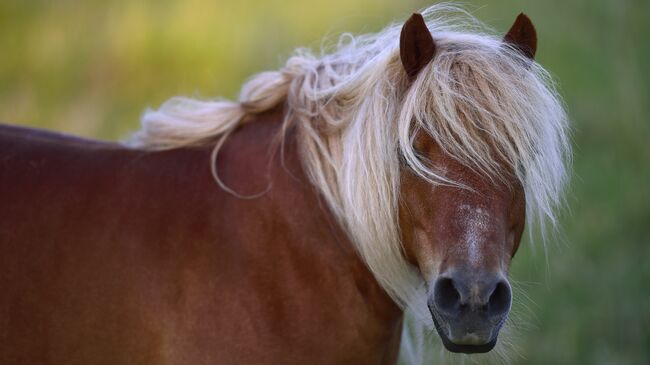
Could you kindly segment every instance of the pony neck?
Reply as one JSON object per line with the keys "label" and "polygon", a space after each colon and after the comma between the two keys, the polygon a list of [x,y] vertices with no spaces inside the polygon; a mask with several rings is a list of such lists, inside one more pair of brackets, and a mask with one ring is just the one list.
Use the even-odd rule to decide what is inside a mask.
{"label": "pony neck", "polygon": [[[284,109],[276,108],[271,111],[259,114],[239,127],[228,139],[219,153],[217,170],[224,183],[241,195],[252,195],[265,191],[260,197],[249,200],[258,209],[258,218],[266,220],[266,230],[259,233],[264,246],[259,249],[274,250],[269,256],[286,258],[291,261],[291,272],[279,273],[283,277],[290,276],[278,289],[293,293],[314,292],[302,300],[302,305],[316,317],[329,312],[329,308],[337,308],[340,319],[348,318],[346,326],[339,329],[345,339],[345,332],[353,331],[360,344],[354,347],[367,352],[370,357],[380,352],[382,361],[394,362],[398,353],[401,331],[402,312],[380,285],[358,254],[348,236],[328,208],[317,188],[311,184],[301,164],[297,139],[299,135],[294,130],[283,131]],[[303,287],[305,277],[315,278],[315,287]]]}

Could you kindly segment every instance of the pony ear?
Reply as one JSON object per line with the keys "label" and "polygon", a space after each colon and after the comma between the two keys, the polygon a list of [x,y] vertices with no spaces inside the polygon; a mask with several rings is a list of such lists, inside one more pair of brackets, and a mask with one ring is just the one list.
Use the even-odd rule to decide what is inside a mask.
{"label": "pony ear", "polygon": [[512,46],[529,59],[533,60],[536,52],[537,44],[537,37],[535,28],[529,17],[523,13],[520,13],[513,24],[510,29],[504,37],[503,42]]}
{"label": "pony ear", "polygon": [[423,18],[421,14],[414,13],[405,23],[401,31],[400,38],[400,57],[404,68],[410,80],[414,80],[420,70],[432,60],[435,53],[436,46]]}

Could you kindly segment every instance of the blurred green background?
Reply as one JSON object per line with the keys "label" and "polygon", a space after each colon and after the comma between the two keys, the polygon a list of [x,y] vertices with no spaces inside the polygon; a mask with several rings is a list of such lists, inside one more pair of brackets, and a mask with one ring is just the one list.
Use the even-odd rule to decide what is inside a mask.
{"label": "blurred green background", "polygon": [[[511,355],[514,364],[650,364],[650,87],[650,2],[641,0],[517,1],[483,1],[466,2],[468,9],[482,21],[504,32],[520,11],[528,13],[537,26],[540,41],[537,60],[555,75],[572,120],[575,155],[571,188],[562,221],[563,237],[548,243],[547,249],[525,245],[516,256],[511,275],[517,286],[514,309],[524,319],[517,334],[518,353]],[[296,46],[318,48],[324,36],[344,32],[373,32],[431,3],[422,1],[318,0],[212,1],[190,0],[85,0],[1,0],[0,5],[0,121],[42,127],[98,138],[119,139],[138,128],[139,117],[146,107],[155,107],[173,95],[235,97],[242,82],[255,72],[279,67]]]}

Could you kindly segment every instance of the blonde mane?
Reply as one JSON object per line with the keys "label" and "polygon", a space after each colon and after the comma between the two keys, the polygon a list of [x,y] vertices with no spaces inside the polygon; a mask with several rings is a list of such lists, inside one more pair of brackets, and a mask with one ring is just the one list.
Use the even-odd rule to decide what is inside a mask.
{"label": "blonde mane", "polygon": [[399,58],[399,36],[401,24],[394,24],[375,34],[356,36],[344,34],[330,50],[319,56],[300,48],[281,70],[259,73],[243,86],[239,101],[200,101],[175,97],[158,110],[145,112],[141,129],[128,142],[136,148],[166,149],[212,142],[219,137],[214,156],[222,142],[236,127],[253,118],[246,118],[284,103],[287,111],[283,126],[297,129],[301,161],[312,182],[320,191],[332,211],[346,230],[359,253],[382,286],[402,308],[411,309],[417,318],[431,325],[422,278],[403,256],[397,217],[401,164],[405,163],[423,178],[435,184],[456,184],[427,165],[415,151],[412,143],[415,133],[425,130],[442,149],[465,164],[494,178],[504,178],[504,161],[525,186],[529,224],[543,228],[544,221],[556,225],[554,211],[561,202],[569,153],[566,117],[562,103],[547,72],[535,62],[530,62],[464,11],[451,5],[436,5],[421,11],[436,43],[436,56],[410,84]]}

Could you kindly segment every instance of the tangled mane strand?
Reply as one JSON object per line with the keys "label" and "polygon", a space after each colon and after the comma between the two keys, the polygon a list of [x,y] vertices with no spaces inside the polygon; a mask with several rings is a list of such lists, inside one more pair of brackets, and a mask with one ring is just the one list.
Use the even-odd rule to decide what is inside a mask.
{"label": "tangled mane strand", "polygon": [[[399,60],[399,24],[394,24],[375,34],[356,36],[344,33],[332,50],[318,56],[305,49],[299,49],[281,70],[259,73],[244,85],[238,101],[200,101],[176,97],[155,111],[147,111],[142,120],[142,129],[127,142],[133,147],[150,149],[165,149],[216,142],[213,161],[219,147],[232,131],[252,116],[284,103],[286,112],[283,131],[293,126],[297,130],[301,161],[313,184],[319,189],[331,210],[345,228],[359,253],[382,286],[401,308],[411,309],[417,319],[431,327],[422,278],[403,256],[397,217],[401,159],[420,176],[435,184],[458,184],[432,168],[414,151],[413,140],[418,130],[427,132],[443,150],[466,165],[494,179],[504,179],[508,171],[514,171],[526,191],[528,224],[543,228],[546,221],[555,226],[555,210],[560,205],[570,156],[566,115],[551,78],[541,66],[527,59],[467,13],[452,4],[437,4],[421,12],[436,43],[436,55],[411,84]],[[224,189],[236,194],[222,183],[213,169],[214,177]]]}

